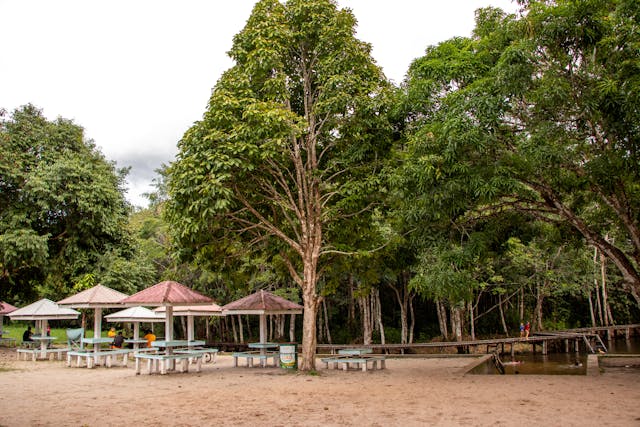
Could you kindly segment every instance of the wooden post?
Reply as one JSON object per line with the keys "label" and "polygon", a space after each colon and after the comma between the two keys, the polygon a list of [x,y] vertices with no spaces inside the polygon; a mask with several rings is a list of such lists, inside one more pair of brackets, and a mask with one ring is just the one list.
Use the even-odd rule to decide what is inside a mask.
{"label": "wooden post", "polygon": [[543,355],[547,355],[547,349],[548,341],[544,340],[546,341],[542,341],[542,353]]}
{"label": "wooden post", "polygon": [[565,353],[569,353],[569,340],[567,339],[564,340],[565,348]]}

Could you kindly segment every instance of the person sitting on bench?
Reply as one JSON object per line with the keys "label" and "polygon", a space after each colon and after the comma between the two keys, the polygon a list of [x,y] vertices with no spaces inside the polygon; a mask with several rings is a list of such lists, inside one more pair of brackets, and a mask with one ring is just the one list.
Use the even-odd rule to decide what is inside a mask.
{"label": "person sitting on bench", "polygon": [[22,341],[25,342],[33,342],[33,339],[30,337],[33,335],[31,330],[31,326],[28,326],[27,330],[23,333],[23,336]]}
{"label": "person sitting on bench", "polygon": [[123,346],[125,338],[124,337],[122,331],[119,331],[115,337],[114,338],[111,348],[114,349],[121,349]]}

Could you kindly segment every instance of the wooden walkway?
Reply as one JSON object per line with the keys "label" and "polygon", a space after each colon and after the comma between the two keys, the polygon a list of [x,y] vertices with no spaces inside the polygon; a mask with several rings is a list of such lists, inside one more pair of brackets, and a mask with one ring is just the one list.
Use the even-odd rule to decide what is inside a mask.
{"label": "wooden walkway", "polygon": [[[548,354],[551,345],[565,352],[574,351],[578,354],[583,343],[586,353],[597,353],[606,352],[606,347],[599,334],[604,334],[608,340],[612,340],[618,334],[623,334],[628,340],[631,335],[637,335],[640,330],[640,323],[631,325],[618,325],[605,327],[585,328],[557,331],[547,331],[535,333],[527,338],[515,337],[498,338],[457,342],[439,342],[400,344],[386,344],[356,345],[360,348],[370,348],[375,353],[389,354],[393,352],[403,354],[408,350],[457,348],[460,353],[468,353],[472,349],[476,350],[484,348],[487,354],[497,351],[502,354],[508,352],[514,354],[515,344],[531,345],[533,354],[539,351],[543,354]],[[354,344],[317,344],[317,353],[328,354],[335,354],[341,349],[354,347]]]}

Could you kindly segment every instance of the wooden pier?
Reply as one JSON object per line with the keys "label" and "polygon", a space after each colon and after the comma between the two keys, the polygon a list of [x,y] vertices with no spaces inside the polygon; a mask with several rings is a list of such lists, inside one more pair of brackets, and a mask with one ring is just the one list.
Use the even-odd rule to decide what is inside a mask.
{"label": "wooden pier", "polygon": [[[459,353],[468,353],[473,349],[475,353],[484,350],[487,354],[497,352],[501,354],[509,353],[514,356],[516,344],[530,345],[532,353],[540,352],[544,355],[548,354],[552,345],[556,351],[572,352],[579,353],[583,344],[586,353],[607,353],[607,348],[602,339],[601,334],[611,341],[617,336],[623,336],[628,340],[631,336],[636,335],[640,332],[640,323],[631,325],[619,325],[603,327],[573,329],[569,330],[537,332],[527,338],[515,337],[496,338],[470,341],[437,342],[402,344],[384,344],[358,345],[358,347],[369,348],[375,353],[389,354],[393,352],[403,354],[408,350],[457,348]],[[317,344],[317,352],[334,354],[341,349],[354,347],[354,344]]]}

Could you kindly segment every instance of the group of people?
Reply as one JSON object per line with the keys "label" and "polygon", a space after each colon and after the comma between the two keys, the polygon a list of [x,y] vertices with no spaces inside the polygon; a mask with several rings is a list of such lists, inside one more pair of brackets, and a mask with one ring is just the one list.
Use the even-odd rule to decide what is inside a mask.
{"label": "group of people", "polygon": [[[116,332],[115,328],[112,327],[109,331],[107,335],[109,338],[113,338],[113,341],[111,345],[111,349],[120,349],[124,346],[125,338],[122,331]],[[156,337],[151,330],[145,330],[145,334],[143,338],[147,341],[147,347],[152,347],[151,343],[156,340]]]}
{"label": "group of people", "polygon": [[526,324],[521,322],[520,325],[520,335],[521,339],[523,337],[528,339],[530,333],[531,325],[530,327],[530,322],[527,321]]}

